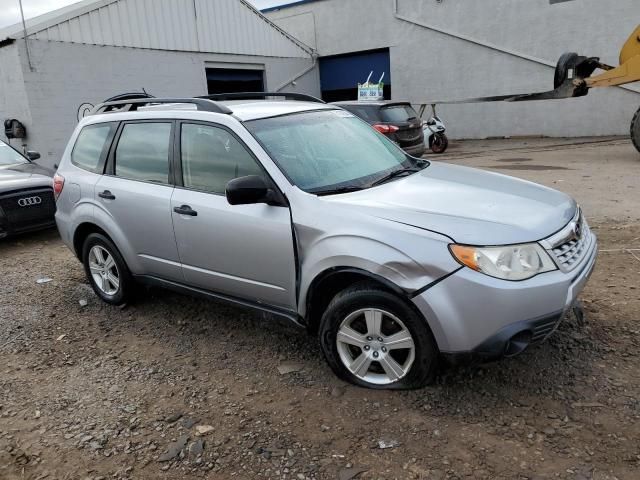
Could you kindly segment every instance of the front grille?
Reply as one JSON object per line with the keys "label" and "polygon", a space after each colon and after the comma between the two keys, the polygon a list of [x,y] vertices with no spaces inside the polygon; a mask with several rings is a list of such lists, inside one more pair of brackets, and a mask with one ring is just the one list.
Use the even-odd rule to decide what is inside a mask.
{"label": "front grille", "polygon": [[52,189],[37,189],[35,190],[24,190],[5,195],[0,197],[0,207],[4,213],[9,230],[13,232],[19,232],[41,224],[53,222],[56,206]]}
{"label": "front grille", "polygon": [[553,249],[554,254],[563,267],[569,270],[579,263],[588,248],[590,235],[587,225],[583,222],[580,228],[580,238],[574,238]]}
{"label": "front grille", "polygon": [[585,255],[591,245],[592,239],[592,235],[586,221],[579,210],[576,217],[562,230],[544,242],[554,257],[561,270],[567,272],[572,270],[578,265]]}

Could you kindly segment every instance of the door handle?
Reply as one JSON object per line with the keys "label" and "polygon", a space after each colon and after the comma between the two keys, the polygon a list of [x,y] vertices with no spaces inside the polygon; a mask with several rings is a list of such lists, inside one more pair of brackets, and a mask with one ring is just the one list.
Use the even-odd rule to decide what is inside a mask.
{"label": "door handle", "polygon": [[99,193],[98,196],[104,199],[113,200],[117,199],[116,198],[109,190],[105,190],[105,191]]}
{"label": "door handle", "polygon": [[174,212],[179,214],[181,215],[194,216],[194,217],[198,215],[197,211],[193,210],[189,205],[183,205],[179,207],[174,207]]}

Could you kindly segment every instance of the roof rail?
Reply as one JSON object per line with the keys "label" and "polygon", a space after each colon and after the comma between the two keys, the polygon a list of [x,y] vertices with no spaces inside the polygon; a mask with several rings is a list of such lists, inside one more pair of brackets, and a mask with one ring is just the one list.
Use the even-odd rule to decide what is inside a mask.
{"label": "roof rail", "polygon": [[89,115],[93,115],[103,113],[114,113],[136,111],[139,107],[151,105],[164,104],[196,104],[197,110],[225,114],[232,114],[231,110],[225,106],[217,103],[211,99],[201,98],[136,98],[134,99],[128,99],[106,102],[96,105]]}
{"label": "roof rail", "polygon": [[316,97],[307,94],[287,92],[238,92],[236,93],[230,93],[212,94],[204,96],[198,98],[208,99],[218,101],[233,100],[256,99],[265,99],[268,97],[280,97],[287,100],[306,101],[317,103],[327,103]]}

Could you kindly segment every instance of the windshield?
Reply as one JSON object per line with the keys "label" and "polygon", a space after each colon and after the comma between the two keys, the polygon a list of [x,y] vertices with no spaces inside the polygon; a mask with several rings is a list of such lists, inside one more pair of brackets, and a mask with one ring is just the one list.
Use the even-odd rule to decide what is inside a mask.
{"label": "windshield", "polygon": [[343,110],[324,110],[257,120],[246,122],[246,126],[263,146],[291,182],[302,190],[312,193],[319,193],[344,188],[367,188],[395,171],[415,167],[421,161],[408,156],[401,149],[362,120]]}
{"label": "windshield", "polygon": [[416,119],[418,115],[414,109],[409,105],[398,105],[396,106],[386,107],[381,109],[381,116],[385,122],[406,122],[410,120]]}
{"label": "windshield", "polygon": [[15,150],[4,142],[0,141],[0,167],[4,166],[20,164],[27,163],[26,158],[21,155]]}

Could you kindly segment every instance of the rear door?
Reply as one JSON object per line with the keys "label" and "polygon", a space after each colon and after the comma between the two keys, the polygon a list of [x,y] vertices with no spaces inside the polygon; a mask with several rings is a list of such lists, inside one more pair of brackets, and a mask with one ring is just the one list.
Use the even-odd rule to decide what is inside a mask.
{"label": "rear door", "polygon": [[96,205],[111,217],[114,229],[121,238],[119,247],[134,258],[131,267],[135,273],[151,275],[173,280],[182,280],[182,272],[173,229],[170,204],[173,190],[171,164],[173,149],[174,122],[169,120],[125,122],[121,124],[116,135],[115,145],[111,150],[106,172],[95,186]]}
{"label": "rear door", "polygon": [[197,287],[231,296],[295,311],[296,301],[295,295],[296,283],[295,256],[290,212],[289,208],[263,204],[231,206],[225,196],[226,184],[232,179],[249,175],[259,175],[270,181],[265,171],[243,142],[227,128],[216,124],[184,121],[180,124],[178,136],[180,152],[176,161],[178,174],[171,204],[175,232],[186,282]]}

